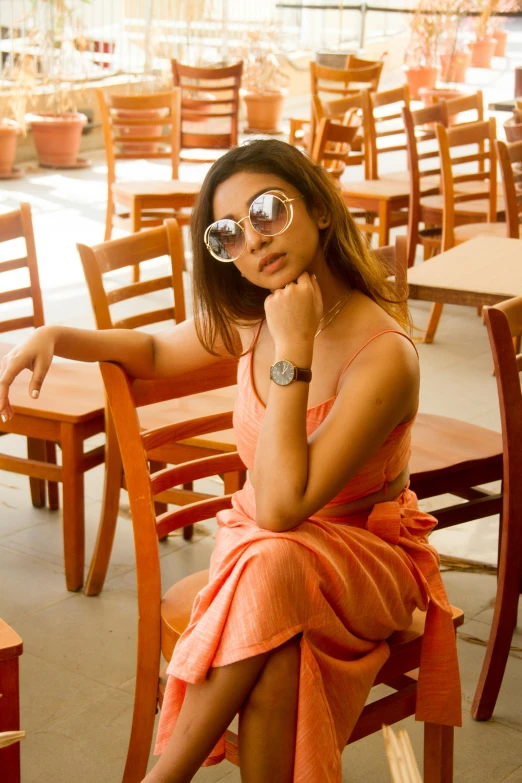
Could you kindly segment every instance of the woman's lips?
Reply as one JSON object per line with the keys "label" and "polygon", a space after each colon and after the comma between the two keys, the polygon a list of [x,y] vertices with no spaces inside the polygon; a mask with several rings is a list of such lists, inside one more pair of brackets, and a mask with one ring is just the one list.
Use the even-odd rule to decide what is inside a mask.
{"label": "woman's lips", "polygon": [[265,274],[271,274],[279,270],[283,265],[286,254],[278,254],[274,253],[264,257],[260,260],[259,267],[260,271]]}

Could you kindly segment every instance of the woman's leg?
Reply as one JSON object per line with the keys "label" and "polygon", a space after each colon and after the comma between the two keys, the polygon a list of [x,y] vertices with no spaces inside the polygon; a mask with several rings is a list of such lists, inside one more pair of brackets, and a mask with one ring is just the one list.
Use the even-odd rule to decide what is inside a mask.
{"label": "woman's leg", "polygon": [[188,783],[205,760],[242,706],[255,683],[270,653],[264,653],[226,666],[211,668],[204,683],[188,684],[182,708],[171,737],[162,755],[153,769],[146,777],[142,783]]}
{"label": "woman's leg", "polygon": [[242,783],[292,783],[295,753],[300,662],[300,647],[301,633],[271,652],[240,713],[239,730],[239,753]]}

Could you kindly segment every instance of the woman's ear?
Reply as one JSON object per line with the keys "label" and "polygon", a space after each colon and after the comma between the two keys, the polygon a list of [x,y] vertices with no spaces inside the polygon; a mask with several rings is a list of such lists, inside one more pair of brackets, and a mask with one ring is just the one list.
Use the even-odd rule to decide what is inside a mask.
{"label": "woman's ear", "polygon": [[317,225],[320,230],[327,228],[331,222],[331,216],[327,208],[323,205],[318,205],[315,209]]}

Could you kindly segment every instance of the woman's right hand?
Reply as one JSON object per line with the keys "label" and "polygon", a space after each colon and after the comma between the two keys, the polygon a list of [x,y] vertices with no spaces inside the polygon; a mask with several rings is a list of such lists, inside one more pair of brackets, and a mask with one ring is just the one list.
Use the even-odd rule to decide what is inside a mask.
{"label": "woman's right hand", "polygon": [[9,402],[9,388],[17,376],[26,368],[33,372],[29,385],[29,393],[34,399],[38,398],[43,382],[53,359],[55,343],[53,329],[45,326],[39,328],[24,342],[16,346],[3,357],[0,363],[0,418],[4,423],[14,416],[14,412]]}

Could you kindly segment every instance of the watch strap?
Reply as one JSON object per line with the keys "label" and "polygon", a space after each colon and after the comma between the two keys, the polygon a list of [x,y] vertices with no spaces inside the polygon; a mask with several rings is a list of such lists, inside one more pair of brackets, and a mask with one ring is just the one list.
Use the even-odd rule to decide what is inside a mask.
{"label": "watch strap", "polygon": [[311,382],[312,378],[312,373],[311,369],[301,368],[294,366],[295,370],[295,375],[293,380],[298,381]]}

